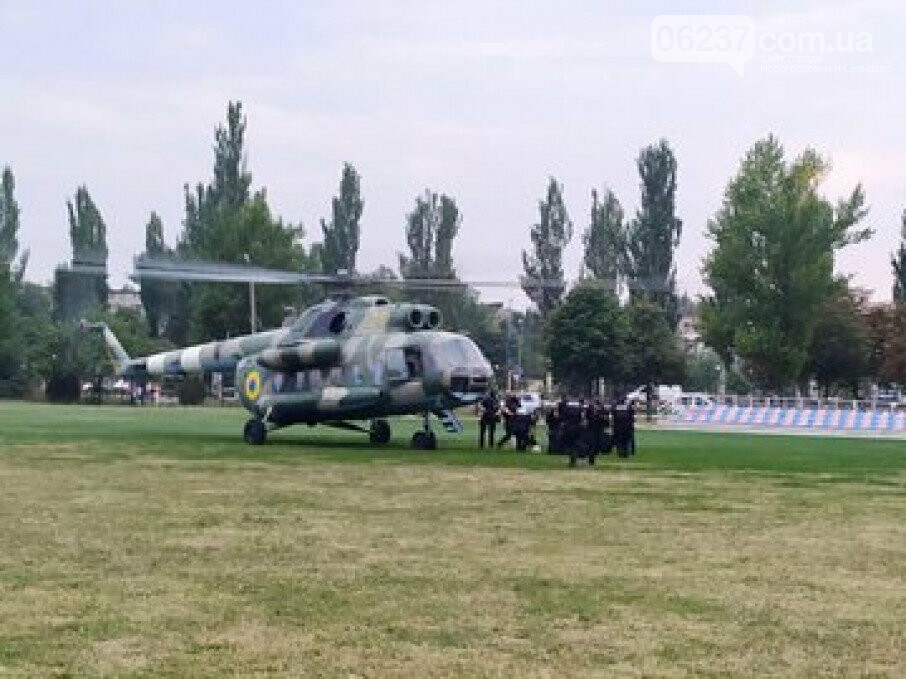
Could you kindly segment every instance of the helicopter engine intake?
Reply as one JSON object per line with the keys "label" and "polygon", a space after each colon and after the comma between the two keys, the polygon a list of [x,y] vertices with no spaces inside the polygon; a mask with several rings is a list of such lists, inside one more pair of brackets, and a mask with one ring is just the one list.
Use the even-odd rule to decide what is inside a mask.
{"label": "helicopter engine intake", "polygon": [[408,330],[436,330],[441,326],[442,320],[442,315],[440,311],[434,307],[427,305],[406,305],[402,321],[403,329]]}

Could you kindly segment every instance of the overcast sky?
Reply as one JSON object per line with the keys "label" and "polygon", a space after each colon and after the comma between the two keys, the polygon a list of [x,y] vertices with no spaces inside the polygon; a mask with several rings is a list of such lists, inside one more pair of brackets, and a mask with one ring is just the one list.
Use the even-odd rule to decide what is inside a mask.
{"label": "overcast sky", "polygon": [[[678,213],[685,225],[678,257],[680,287],[701,293],[699,266],[708,244],[703,231],[747,147],[773,131],[793,156],[809,144],[834,162],[823,191],[836,200],[862,181],[871,210],[868,221],[878,232],[871,242],[847,249],[837,266],[884,300],[891,294],[890,254],[899,238],[899,216],[906,204],[906,79],[906,11],[899,2],[734,3],[734,12],[752,17],[757,49],[741,76],[724,63],[662,63],[651,56],[651,23],[656,15],[725,13],[725,3],[655,2],[354,2],[10,2],[0,1],[0,163],[13,167],[22,214],[20,241],[32,251],[29,279],[49,281],[54,265],[70,257],[65,201],[84,182],[107,220],[113,284],[123,283],[133,255],[143,249],[144,227],[151,209],[161,214],[171,244],[181,229],[184,184],[210,178],[213,134],[230,98],[243,101],[248,118],[248,162],[256,186],[265,186],[274,212],[320,238],[319,217],[328,215],[343,161],[351,161],[362,174],[364,208],[360,270],[396,263],[396,253],[404,248],[404,216],[425,187],[455,196],[464,217],[454,256],[463,278],[516,278],[521,271],[520,255],[550,174],[561,180],[577,233],[567,255],[567,275],[577,275],[593,187],[611,186],[630,215],[638,205],[638,181],[634,160],[641,146],[666,136],[678,156]],[[783,34],[824,34],[834,54],[798,45],[792,53],[771,50]],[[803,58],[821,72],[785,72],[795,58]],[[853,34],[860,51],[842,49]]]}

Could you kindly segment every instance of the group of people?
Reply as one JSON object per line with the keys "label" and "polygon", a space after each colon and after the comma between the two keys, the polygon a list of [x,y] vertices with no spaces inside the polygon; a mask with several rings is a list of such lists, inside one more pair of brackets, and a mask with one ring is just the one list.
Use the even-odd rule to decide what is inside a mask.
{"label": "group of people", "polygon": [[[615,449],[622,456],[634,455],[635,451],[635,414],[633,405],[625,399],[608,405],[598,398],[587,404],[584,399],[570,400],[563,396],[554,408],[549,408],[544,415],[548,433],[548,452],[554,454],[568,454],[573,465],[578,458],[587,458],[592,465],[596,456],[609,453]],[[500,448],[512,439],[518,450],[524,451],[538,446],[534,433],[538,418],[538,412],[527,413],[521,406],[519,396],[510,393],[501,402],[496,393],[491,392],[480,402],[479,445],[493,448],[497,424],[503,421],[504,435],[496,445]]]}
{"label": "group of people", "polygon": [[578,458],[588,458],[592,465],[597,455],[608,454],[615,448],[620,456],[634,455],[635,451],[635,413],[632,403],[624,400],[607,405],[599,398],[587,404],[583,398],[572,401],[562,396],[557,405],[546,413],[546,422],[548,430],[548,453],[569,454],[572,464]]}
{"label": "group of people", "polygon": [[514,394],[509,394],[504,398],[502,403],[495,392],[491,392],[479,403],[479,444],[481,448],[487,447],[494,448],[497,423],[503,422],[504,434],[497,443],[497,447],[501,448],[511,440],[514,440],[517,450],[524,451],[538,444],[533,434],[536,421],[535,413],[528,413],[521,406],[519,397]]}

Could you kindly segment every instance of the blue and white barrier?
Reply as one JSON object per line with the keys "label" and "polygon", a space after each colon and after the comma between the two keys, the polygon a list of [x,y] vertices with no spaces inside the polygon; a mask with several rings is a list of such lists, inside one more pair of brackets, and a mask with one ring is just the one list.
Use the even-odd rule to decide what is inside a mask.
{"label": "blue and white barrier", "polygon": [[672,417],[676,422],[689,425],[737,425],[758,428],[774,428],[877,432],[906,432],[906,411],[889,409],[862,410],[856,409],[794,408],[796,407],[722,405],[681,405]]}

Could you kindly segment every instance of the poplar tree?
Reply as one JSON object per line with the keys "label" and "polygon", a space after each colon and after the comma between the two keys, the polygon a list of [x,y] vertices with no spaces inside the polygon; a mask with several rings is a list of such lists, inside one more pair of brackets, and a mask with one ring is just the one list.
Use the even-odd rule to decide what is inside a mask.
{"label": "poplar tree", "polygon": [[603,283],[607,289],[615,292],[619,290],[621,279],[626,272],[627,262],[626,256],[627,238],[623,209],[615,194],[610,190],[605,188],[600,201],[597,190],[592,190],[592,203],[589,227],[583,236],[584,250],[583,264],[586,275]]}
{"label": "poplar tree", "polygon": [[[562,299],[566,286],[562,263],[563,251],[572,238],[573,226],[563,199],[563,186],[552,176],[549,181],[545,199],[539,202],[539,220],[531,229],[532,252],[523,250],[522,255],[524,274],[522,285],[524,291],[536,305],[540,313],[545,317],[558,306]],[[538,285],[533,283],[539,281]]]}
{"label": "poplar tree", "polygon": [[363,210],[363,203],[360,193],[360,176],[351,164],[345,163],[343,169],[338,196],[334,197],[332,203],[332,217],[329,223],[322,219],[321,224],[323,236],[323,248],[320,252],[321,264],[323,273],[336,274],[341,270],[351,274],[356,271],[356,259],[360,241],[360,227],[359,223]]}
{"label": "poplar tree", "polygon": [[674,326],[678,320],[678,303],[676,293],[676,273],[674,254],[682,233],[682,223],[675,213],[675,202],[677,183],[677,161],[667,141],[663,139],[657,143],[647,146],[641,150],[636,162],[640,179],[641,197],[640,207],[628,228],[627,241],[628,285],[633,298],[642,297],[658,304],[667,312]]}
{"label": "poplar tree", "polygon": [[906,304],[906,210],[904,210],[901,219],[901,242],[897,251],[891,261],[894,275],[893,298],[896,304]]}

